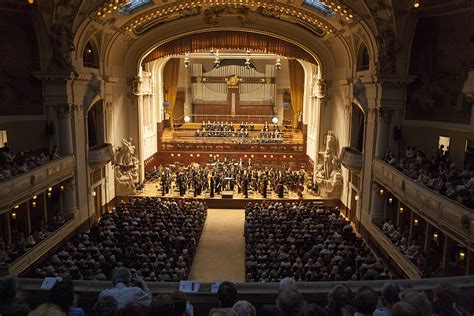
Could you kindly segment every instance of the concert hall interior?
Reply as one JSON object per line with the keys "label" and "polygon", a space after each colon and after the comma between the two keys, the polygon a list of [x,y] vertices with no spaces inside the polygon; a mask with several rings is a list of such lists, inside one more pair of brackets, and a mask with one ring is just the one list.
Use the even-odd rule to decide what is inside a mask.
{"label": "concert hall interior", "polygon": [[[44,315],[204,315],[405,315],[474,315],[474,21],[473,0],[1,0],[0,5],[0,315],[26,315],[34,309],[52,309]],[[98,311],[106,305],[116,310],[110,314]]]}

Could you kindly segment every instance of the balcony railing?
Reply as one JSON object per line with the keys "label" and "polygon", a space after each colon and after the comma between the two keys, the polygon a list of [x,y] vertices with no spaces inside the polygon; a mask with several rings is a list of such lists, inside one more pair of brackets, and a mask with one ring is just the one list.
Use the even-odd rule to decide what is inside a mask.
{"label": "balcony railing", "polygon": [[5,181],[0,182],[0,213],[7,211],[15,205],[20,203],[30,198],[34,195],[74,175],[75,159],[73,155],[69,155],[53,160],[34,169],[12,178]]}
{"label": "balcony railing", "polygon": [[374,180],[384,186],[402,202],[411,209],[425,218],[432,224],[448,234],[466,247],[472,247],[474,240],[474,211],[422,185],[417,183],[403,173],[384,162],[378,159],[373,161],[373,168]]}
{"label": "balcony railing", "polygon": [[62,241],[66,239],[75,229],[75,223],[73,218],[67,222],[61,227],[55,231],[49,236],[37,244],[31,249],[26,252],[13,262],[6,267],[9,274],[14,274],[18,275],[22,273],[28,269],[32,264],[38,260]]}

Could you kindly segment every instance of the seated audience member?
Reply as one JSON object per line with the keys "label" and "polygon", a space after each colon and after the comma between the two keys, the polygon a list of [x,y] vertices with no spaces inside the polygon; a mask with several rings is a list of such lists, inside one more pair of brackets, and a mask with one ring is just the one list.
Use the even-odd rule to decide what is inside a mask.
{"label": "seated audience member", "polygon": [[[284,290],[297,290],[297,287],[296,282],[293,278],[287,277],[282,279],[279,283],[279,293]],[[264,304],[259,311],[258,315],[267,316],[278,315],[279,311],[277,305],[275,304]]]}
{"label": "seated audience member", "polygon": [[18,288],[18,279],[14,276],[6,276],[0,278],[0,315],[5,316],[26,316],[30,311],[29,307],[25,305],[16,303],[15,301],[16,297],[16,292]]}
{"label": "seated audience member", "polygon": [[304,313],[305,316],[327,316],[326,310],[320,306],[315,304],[307,304]]}
{"label": "seated audience member", "polygon": [[[425,294],[422,294],[413,290],[407,290],[409,291],[402,292],[400,296],[400,302],[406,303],[412,306],[416,311],[416,315],[421,316],[432,316],[432,306]],[[396,303],[394,307],[397,305],[400,303]],[[407,308],[404,304],[403,307]],[[394,314],[395,316],[395,311]]]}
{"label": "seated audience member", "polygon": [[67,316],[84,316],[85,314],[82,308],[73,307],[75,299],[74,290],[72,281],[68,280],[62,281],[57,281],[54,285],[49,294],[48,303],[54,304],[60,307],[63,312],[67,314]]}
{"label": "seated audience member", "polygon": [[301,293],[295,290],[284,290],[279,293],[277,301],[277,305],[279,310],[279,316],[297,316],[304,315],[306,303]]}
{"label": "seated audience member", "polygon": [[234,311],[236,311],[239,316],[255,316],[257,315],[255,307],[249,302],[244,300],[239,300],[241,301],[237,301],[233,306]]}
{"label": "seated audience member", "polygon": [[460,296],[460,292],[458,288],[454,286],[449,284],[443,283],[438,286],[434,291],[433,306],[433,311],[436,315],[441,316],[469,316],[470,314],[466,309],[458,304],[458,300]]}
{"label": "seated audience member", "polygon": [[95,304],[93,308],[93,316],[115,316],[118,310],[117,309],[117,303],[116,299],[112,296],[101,296]]}
{"label": "seated audience member", "polygon": [[146,313],[144,307],[136,303],[129,303],[127,304],[117,312],[117,316],[146,316]]}
{"label": "seated audience member", "polygon": [[174,314],[174,303],[172,298],[168,295],[157,295],[153,300],[150,305],[148,309],[148,316],[173,316]]}
{"label": "seated audience member", "polygon": [[354,316],[372,316],[377,307],[378,297],[377,293],[371,288],[366,286],[361,286],[356,292],[354,299],[355,311]]}
{"label": "seated audience member", "polygon": [[117,307],[119,310],[129,303],[136,303],[141,305],[146,308],[151,303],[152,295],[147,285],[140,277],[135,280],[140,284],[141,287],[134,286],[130,287],[131,278],[131,274],[129,269],[122,267],[114,270],[112,277],[113,288],[104,290],[99,294],[99,299],[105,296],[112,296],[116,299],[117,303]]}
{"label": "seated audience member", "polygon": [[393,316],[418,316],[420,315],[416,307],[406,302],[400,301],[393,306],[391,314]]}
{"label": "seated audience member", "polygon": [[66,316],[66,313],[63,312],[60,307],[54,304],[42,304],[28,314],[28,316]]}
{"label": "seated audience member", "polygon": [[336,286],[333,290],[328,293],[328,305],[324,308],[327,312],[328,316],[340,316],[344,315],[347,308],[349,306],[352,304],[352,291],[348,286],[340,284]]}
{"label": "seated audience member", "polygon": [[219,301],[221,306],[221,308],[232,308],[235,303],[237,300],[237,290],[235,286],[232,282],[224,281],[219,285],[218,292],[217,291]]}
{"label": "seated audience member", "polygon": [[375,316],[389,316],[391,315],[391,311],[393,307],[399,300],[399,288],[395,283],[391,282],[385,282],[382,288],[382,293],[381,291],[382,296],[381,300],[383,305],[383,307],[377,308],[375,312],[372,314]]}
{"label": "seated audience member", "polygon": [[193,306],[187,299],[185,294],[181,291],[176,291],[172,293],[171,297],[174,303],[174,315],[177,316],[193,316],[194,312],[193,310],[194,310]]}
{"label": "seated audience member", "polygon": [[210,310],[208,315],[211,316],[239,316],[235,310],[231,308],[214,308]]}

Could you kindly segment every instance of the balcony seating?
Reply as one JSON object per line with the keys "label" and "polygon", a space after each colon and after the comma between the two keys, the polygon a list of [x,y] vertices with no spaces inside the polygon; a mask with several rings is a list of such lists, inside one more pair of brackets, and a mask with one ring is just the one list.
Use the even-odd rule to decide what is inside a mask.
{"label": "balcony seating", "polygon": [[363,158],[362,152],[361,152],[354,148],[350,147],[343,147],[341,153],[341,162],[344,167],[350,170],[355,172],[359,172],[362,168],[363,160],[362,162]]}
{"label": "balcony seating", "polygon": [[113,149],[112,144],[108,143],[103,143],[105,144],[102,144],[90,147],[88,151],[88,162],[91,168],[99,168],[103,166],[114,159],[114,153]]}

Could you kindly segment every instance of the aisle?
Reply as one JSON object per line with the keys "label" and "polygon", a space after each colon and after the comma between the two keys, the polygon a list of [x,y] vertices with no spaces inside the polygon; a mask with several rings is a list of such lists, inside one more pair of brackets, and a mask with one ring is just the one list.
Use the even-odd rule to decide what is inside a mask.
{"label": "aisle", "polygon": [[207,217],[194,260],[190,275],[190,280],[198,280],[204,282],[209,282],[217,280],[227,280],[241,282],[245,282],[245,270],[244,266],[245,258],[244,222],[245,218],[244,210],[228,209],[209,209]]}

